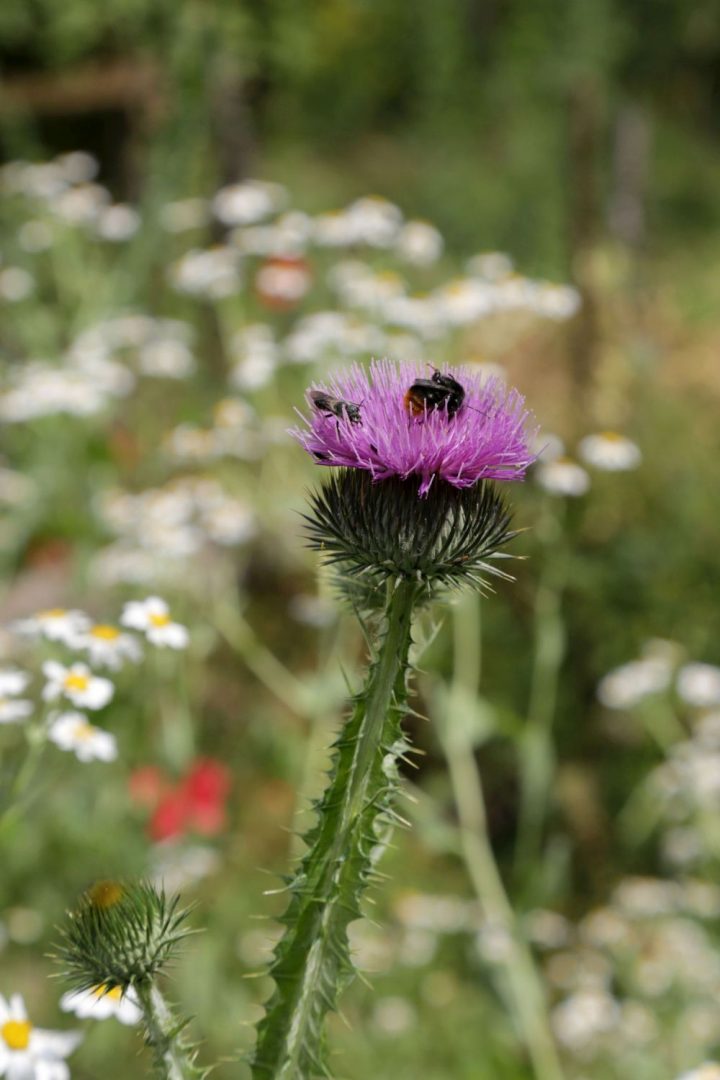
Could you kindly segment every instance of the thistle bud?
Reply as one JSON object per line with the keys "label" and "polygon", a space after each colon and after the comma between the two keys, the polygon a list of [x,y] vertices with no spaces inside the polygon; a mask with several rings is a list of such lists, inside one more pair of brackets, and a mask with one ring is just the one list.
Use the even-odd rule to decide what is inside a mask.
{"label": "thistle bud", "polygon": [[68,977],[78,990],[104,985],[110,990],[118,986],[123,990],[151,980],[170,959],[177,944],[191,932],[184,924],[190,910],[179,908],[179,897],[167,898],[164,893],[145,883],[125,885],[119,882],[101,881],[90,888],[81,898],[76,908],[68,913],[57,955]]}
{"label": "thistle bud", "polygon": [[333,475],[329,482],[311,496],[311,513],[305,516],[310,545],[320,551],[326,561],[336,566],[341,580],[362,579],[368,585],[379,587],[386,578],[403,578],[417,582],[429,596],[434,590],[468,584],[483,589],[488,576],[507,576],[492,562],[500,556],[499,551],[515,534],[510,528],[510,512],[492,483],[482,482],[470,488],[458,488],[442,481],[435,483],[424,498],[418,498],[415,478],[374,481],[365,470],[342,470]]}

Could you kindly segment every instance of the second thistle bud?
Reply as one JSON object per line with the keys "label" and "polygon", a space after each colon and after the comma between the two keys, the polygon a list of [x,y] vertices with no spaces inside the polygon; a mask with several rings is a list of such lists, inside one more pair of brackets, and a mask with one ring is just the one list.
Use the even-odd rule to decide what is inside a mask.
{"label": "second thistle bud", "polygon": [[124,885],[120,882],[98,882],[83,895],[77,907],[68,914],[57,956],[65,968],[65,973],[79,990],[103,985],[110,989],[120,987],[123,991],[153,978],[172,957],[174,949],[182,939],[192,932],[186,925],[188,909],[179,908],[179,897],[170,898],[146,883]]}

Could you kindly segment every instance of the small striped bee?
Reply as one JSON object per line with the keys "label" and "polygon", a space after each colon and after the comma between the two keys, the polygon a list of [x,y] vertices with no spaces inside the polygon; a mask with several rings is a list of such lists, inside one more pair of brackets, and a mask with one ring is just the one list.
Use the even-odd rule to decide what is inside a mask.
{"label": "small striped bee", "polygon": [[309,395],[312,404],[316,411],[326,416],[334,416],[339,420],[346,418],[351,424],[358,425],[362,424],[360,405],[337,398],[318,390],[312,390]]}

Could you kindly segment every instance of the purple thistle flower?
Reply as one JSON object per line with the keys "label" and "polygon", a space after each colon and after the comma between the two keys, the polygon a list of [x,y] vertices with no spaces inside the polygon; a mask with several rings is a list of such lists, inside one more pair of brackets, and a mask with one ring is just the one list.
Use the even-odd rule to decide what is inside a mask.
{"label": "purple thistle flower", "polygon": [[445,369],[443,373],[459,381],[466,394],[457,412],[446,403],[413,415],[405,400],[412,383],[429,378],[428,368],[410,363],[395,364],[385,360],[371,362],[368,372],[358,364],[339,374],[322,387],[313,386],[331,398],[359,406],[360,414],[346,408],[338,408],[339,415],[313,406],[310,419],[299,413],[308,430],[296,428],[291,433],[319,464],[367,470],[375,481],[416,476],[420,479],[419,495],[426,496],[436,476],[457,488],[471,487],[480,479],[521,480],[536,456],[528,445],[535,431],[527,427],[530,417],[522,395],[496,379],[483,380],[469,368]]}

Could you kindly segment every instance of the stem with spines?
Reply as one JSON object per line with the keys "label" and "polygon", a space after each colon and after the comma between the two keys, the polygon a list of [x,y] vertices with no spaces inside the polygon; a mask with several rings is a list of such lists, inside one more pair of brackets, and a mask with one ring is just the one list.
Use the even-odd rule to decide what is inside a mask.
{"label": "stem with spines", "polygon": [[197,1080],[208,1075],[208,1071],[195,1066],[195,1052],[182,1041],[181,1033],[186,1025],[185,1021],[178,1022],[160,991],[152,980],[144,980],[135,984],[135,990],[140,1007],[142,1011],[147,1041],[153,1052],[157,1074],[165,1080]]}
{"label": "stem with spines", "polygon": [[407,747],[402,735],[401,719],[405,710],[408,659],[412,615],[419,588],[415,582],[403,579],[388,583],[384,634],[370,667],[364,689],[354,698],[352,713],[334,745],[334,760],[328,787],[316,806],[317,821],[305,839],[309,848],[289,886],[292,898],[281,920],[287,929],[275,952],[270,972],[276,985],[259,1028],[252,1066],[254,1080],[308,1080],[318,1074],[329,1075],[323,1059],[323,1027],[326,1014],[336,1008],[339,995],[354,974],[347,933],[348,924],[361,916],[360,900],[372,877],[376,850],[381,841],[379,827],[398,819],[391,804],[396,790],[396,760]]}

